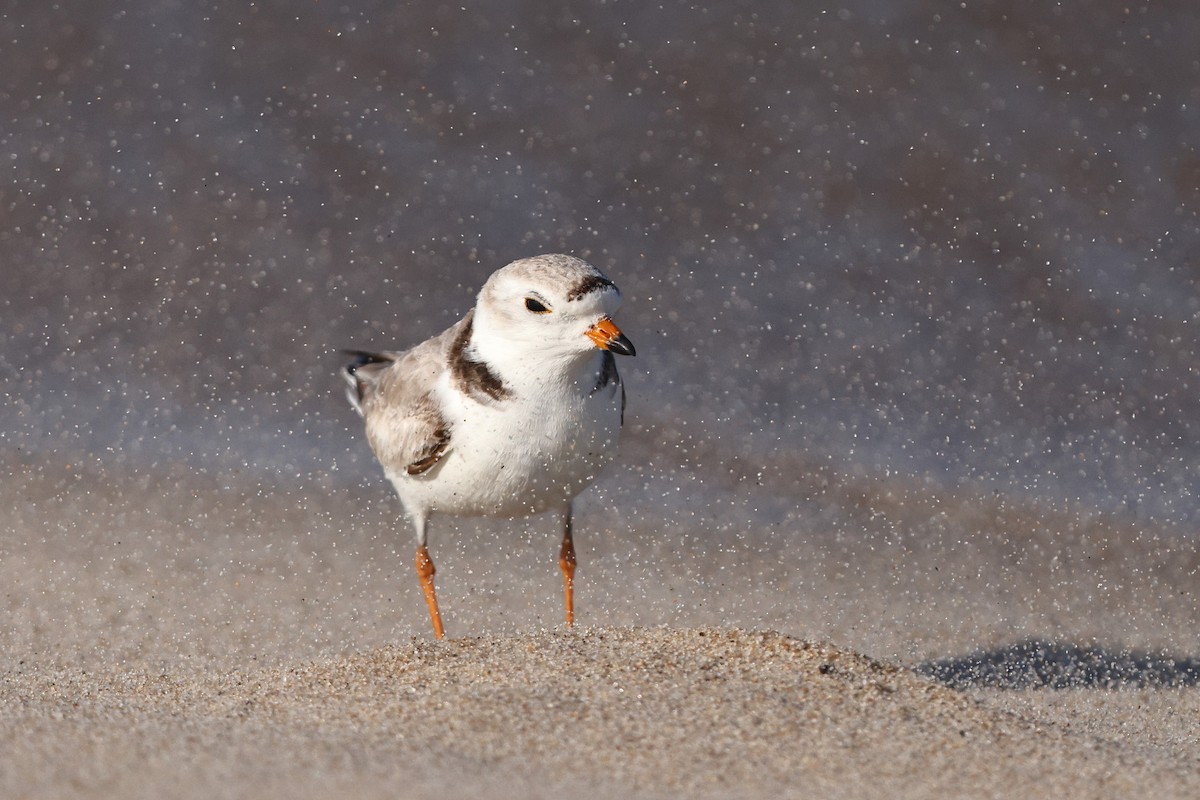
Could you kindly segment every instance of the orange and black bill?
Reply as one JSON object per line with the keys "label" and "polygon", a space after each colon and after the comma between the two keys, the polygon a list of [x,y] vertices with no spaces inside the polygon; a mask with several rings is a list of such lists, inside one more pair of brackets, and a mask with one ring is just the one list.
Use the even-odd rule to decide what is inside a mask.
{"label": "orange and black bill", "polygon": [[636,351],[631,341],[624,335],[610,318],[606,316],[603,317],[587,330],[586,335],[598,348],[623,355],[632,356],[636,355]]}

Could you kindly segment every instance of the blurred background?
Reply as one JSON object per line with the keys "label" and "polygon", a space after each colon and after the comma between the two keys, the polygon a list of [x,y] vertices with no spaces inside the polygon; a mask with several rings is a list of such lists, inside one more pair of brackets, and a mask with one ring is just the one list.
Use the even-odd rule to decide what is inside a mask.
{"label": "blurred background", "polygon": [[[639,353],[621,364],[630,402],[621,463],[584,498],[595,581],[611,587],[606,621],[768,624],[889,653],[925,655],[1032,634],[1194,648],[1197,498],[1200,292],[1200,12],[1185,2],[1098,3],[492,2],[485,7],[358,0],[295,3],[68,2],[42,6],[11,0],[0,5],[0,423],[7,498],[6,560],[66,592],[77,576],[53,554],[56,541],[103,585],[178,559],[179,548],[243,548],[246,560],[289,543],[326,573],[307,587],[363,612],[363,592],[329,587],[330,547],[365,536],[344,567],[364,582],[394,528],[397,559],[377,579],[409,583],[409,532],[339,387],[340,347],[407,348],[459,319],[489,273],[517,257],[560,250],[591,260],[620,285],[626,300],[618,319]],[[492,595],[526,591],[484,571],[492,535],[517,543],[513,525],[446,521],[466,544],[432,541],[463,576],[494,580]],[[30,596],[9,590],[9,637],[44,645]],[[418,595],[406,587],[377,635],[424,631]],[[326,607],[316,650],[363,642]],[[198,592],[236,594],[220,569],[188,556]],[[147,551],[106,551],[98,531],[142,530]],[[553,523],[530,539],[530,564],[551,563]],[[113,608],[187,606],[114,593]],[[1087,572],[1123,561],[1118,543],[1138,551],[1124,573]],[[181,511],[180,499],[212,491],[204,511]],[[737,602],[706,601],[728,577]],[[553,573],[539,587],[552,625]],[[940,563],[948,585],[920,586]],[[1044,573],[1076,557],[1084,572]],[[79,557],[78,536],[100,549]],[[865,589],[887,595],[864,608]]]}

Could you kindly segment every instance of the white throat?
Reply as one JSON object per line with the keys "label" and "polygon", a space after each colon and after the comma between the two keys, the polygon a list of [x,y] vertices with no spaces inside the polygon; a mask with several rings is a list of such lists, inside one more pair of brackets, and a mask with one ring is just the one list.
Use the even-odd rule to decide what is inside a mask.
{"label": "white throat", "polygon": [[500,325],[486,313],[485,308],[477,308],[468,352],[476,359],[484,362],[505,385],[522,392],[551,390],[572,385],[598,371],[603,353],[580,335],[581,347],[574,348],[567,347],[559,340],[536,337],[537,328],[532,326],[518,330],[511,324]]}

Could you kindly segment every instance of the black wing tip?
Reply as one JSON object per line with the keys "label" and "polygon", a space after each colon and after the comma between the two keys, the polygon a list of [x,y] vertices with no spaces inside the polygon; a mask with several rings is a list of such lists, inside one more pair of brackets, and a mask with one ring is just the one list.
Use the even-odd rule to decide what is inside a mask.
{"label": "black wing tip", "polygon": [[341,351],[344,355],[353,356],[354,360],[345,367],[346,372],[353,374],[358,368],[369,364],[386,363],[391,363],[395,361],[395,358],[386,354],[375,352],[351,349],[344,349]]}
{"label": "black wing tip", "polygon": [[367,384],[358,374],[358,370],[362,367],[375,364],[390,364],[395,362],[396,358],[392,355],[368,351],[345,349],[341,353],[354,357],[354,360],[342,368],[341,374],[347,385],[347,398],[352,406],[360,415],[364,415],[363,404],[366,396]]}

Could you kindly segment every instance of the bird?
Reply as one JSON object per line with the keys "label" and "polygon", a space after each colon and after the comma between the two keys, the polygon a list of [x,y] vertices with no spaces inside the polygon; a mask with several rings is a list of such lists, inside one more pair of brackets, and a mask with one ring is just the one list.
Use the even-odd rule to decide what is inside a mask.
{"label": "bird", "polygon": [[516,260],[493,272],[483,285],[471,310],[447,330],[405,351],[343,351],[354,359],[342,369],[349,401],[363,419],[367,441],[398,496],[416,535],[416,569],[436,639],[445,637],[434,581],[436,570],[427,545],[428,526],[433,515],[514,518],[556,511],[563,530],[558,562],[563,576],[566,627],[573,627],[576,557],[573,540],[573,501],[614,458],[627,398],[614,355],[635,356],[635,346],[611,319],[622,302],[617,285],[592,264],[567,254],[545,254]]}

